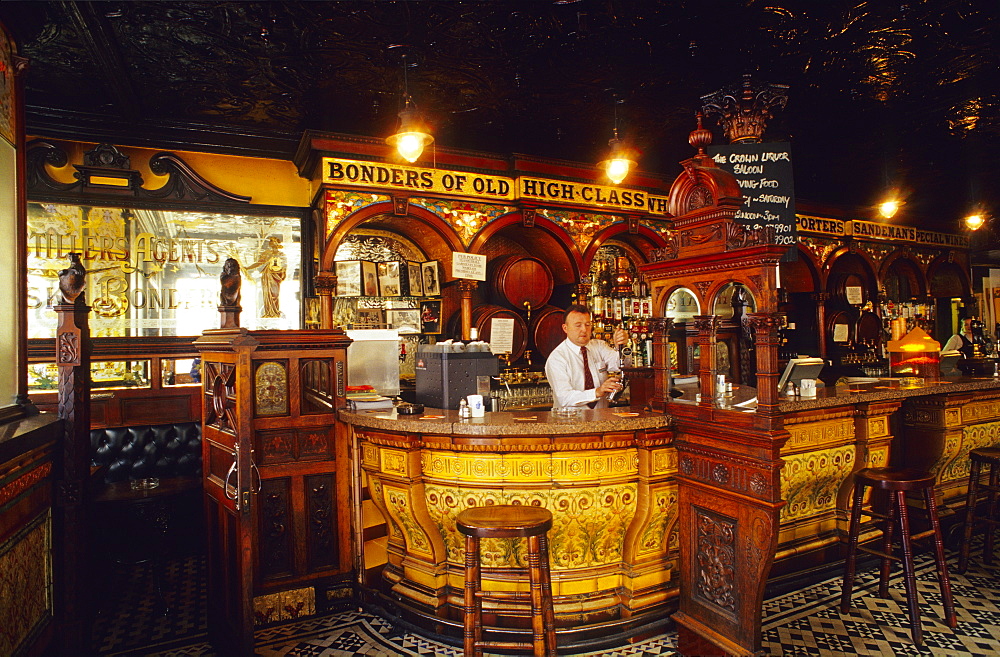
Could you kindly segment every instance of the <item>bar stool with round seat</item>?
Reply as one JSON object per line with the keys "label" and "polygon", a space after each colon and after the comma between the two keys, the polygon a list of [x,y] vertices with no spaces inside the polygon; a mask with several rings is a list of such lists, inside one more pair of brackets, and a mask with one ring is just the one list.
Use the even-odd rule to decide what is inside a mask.
{"label": "bar stool with round seat", "polygon": [[[515,505],[493,505],[464,509],[456,518],[456,528],[465,538],[464,653],[468,657],[482,657],[483,649],[532,650],[535,657],[551,657],[555,655],[555,635],[548,552],[547,533],[552,525],[552,513],[540,507]],[[528,548],[528,573],[531,592],[482,592],[480,553],[481,538],[526,538]],[[482,599],[505,601],[530,599],[530,613],[532,621],[532,643],[526,643],[483,640]]]}
{"label": "bar stool with round seat", "polygon": [[[902,561],[907,602],[910,619],[911,635],[916,645],[923,643],[914,570],[912,541],[933,537],[934,551],[946,622],[951,629],[958,626],[947,569],[934,492],[935,476],[929,472],[906,468],[867,468],[855,473],[853,499],[848,538],[848,548],[840,607],[842,613],[846,613],[851,605],[851,595],[856,569],[856,555],[859,550],[881,557],[879,597],[888,598],[888,583],[892,561]],[[911,534],[909,511],[905,496],[911,492],[922,493],[931,529]],[[883,535],[880,550],[859,545],[859,540],[862,514],[883,521]],[[885,491],[889,496],[889,511],[887,515],[865,506],[864,499],[868,489]],[[902,549],[902,558],[892,555],[892,539],[898,527]]]}
{"label": "bar stool with round seat", "polygon": [[[1000,448],[989,447],[970,450],[970,474],[966,505],[966,516],[964,528],[964,539],[961,545],[957,572],[963,573],[967,571],[971,539],[975,526],[980,523],[986,526],[986,535],[982,560],[987,564],[992,564],[995,528],[1000,522],[996,517],[998,493],[1000,493]],[[987,507],[985,515],[978,514],[977,509],[982,493],[986,493]],[[981,484],[980,479],[983,465],[989,466],[988,484]]]}

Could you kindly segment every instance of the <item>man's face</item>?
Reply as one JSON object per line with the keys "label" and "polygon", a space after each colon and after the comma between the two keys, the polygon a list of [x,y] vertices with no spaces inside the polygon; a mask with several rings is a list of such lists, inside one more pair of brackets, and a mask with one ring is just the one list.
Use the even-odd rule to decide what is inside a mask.
{"label": "man's face", "polygon": [[566,320],[562,327],[568,338],[571,342],[578,346],[584,346],[591,340],[592,332],[591,315],[580,312],[572,312],[567,315]]}

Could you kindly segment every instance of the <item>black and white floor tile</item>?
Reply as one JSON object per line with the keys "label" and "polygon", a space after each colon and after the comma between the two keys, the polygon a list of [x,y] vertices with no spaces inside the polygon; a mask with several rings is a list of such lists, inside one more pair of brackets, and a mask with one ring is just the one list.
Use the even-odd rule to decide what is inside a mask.
{"label": "black and white floor tile", "polygon": [[[787,656],[894,655],[945,655],[952,657],[1000,655],[1000,566],[986,566],[974,559],[966,575],[954,573],[956,559],[953,554],[949,564],[959,624],[953,631],[944,624],[941,597],[932,560],[927,555],[917,559],[924,645],[916,647],[911,640],[901,572],[894,574],[888,600],[877,597],[877,571],[861,572],[855,586],[851,610],[842,614],[839,610],[840,578],[833,578],[810,587],[764,600],[763,647],[765,654]],[[102,606],[95,625],[95,644],[98,654],[111,656],[208,657],[215,655],[207,642],[204,599],[205,561],[195,555],[168,563],[162,598],[157,598],[149,564],[133,566],[112,581],[117,582]],[[458,657],[462,649],[425,638],[372,614],[352,609],[338,613],[260,629],[256,634],[256,653],[262,657],[326,657],[379,656]],[[573,653],[588,656],[652,657],[676,654],[676,635],[668,633],[613,650]]]}

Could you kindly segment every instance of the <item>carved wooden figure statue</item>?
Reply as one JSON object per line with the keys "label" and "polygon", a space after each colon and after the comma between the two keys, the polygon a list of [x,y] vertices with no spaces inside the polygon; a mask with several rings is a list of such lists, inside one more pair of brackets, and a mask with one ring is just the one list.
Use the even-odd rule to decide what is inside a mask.
{"label": "carved wooden figure statue", "polygon": [[238,328],[239,324],[241,289],[241,275],[239,262],[233,258],[229,258],[225,261],[220,278],[221,287],[219,311],[221,315],[220,328],[225,329]]}
{"label": "carved wooden figure statue", "polygon": [[221,285],[220,300],[220,306],[239,306],[241,295],[241,275],[239,262],[233,258],[229,258],[225,261],[220,278]]}

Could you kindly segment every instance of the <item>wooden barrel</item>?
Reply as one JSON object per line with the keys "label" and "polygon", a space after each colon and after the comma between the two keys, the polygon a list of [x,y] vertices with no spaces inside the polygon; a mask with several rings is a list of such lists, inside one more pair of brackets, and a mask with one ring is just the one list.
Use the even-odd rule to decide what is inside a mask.
{"label": "wooden barrel", "polygon": [[531,316],[530,328],[531,342],[534,353],[543,358],[547,358],[554,348],[560,344],[567,336],[562,328],[564,320],[564,310],[555,306],[547,305],[532,311]]}
{"label": "wooden barrel", "polygon": [[494,302],[511,308],[522,310],[526,301],[530,303],[531,309],[540,308],[546,304],[551,297],[554,281],[551,270],[543,261],[535,257],[520,255],[510,255],[497,258],[490,263],[488,277],[491,282]]}
{"label": "wooden barrel", "polygon": [[[494,305],[481,305],[473,308],[471,325],[477,329],[479,340],[490,342],[491,323],[494,318],[514,319],[513,343],[511,358],[512,363],[521,358],[527,348],[528,336],[528,327],[523,317],[513,310]],[[461,334],[461,312],[459,311],[452,315],[448,322],[449,334],[455,336]]]}

